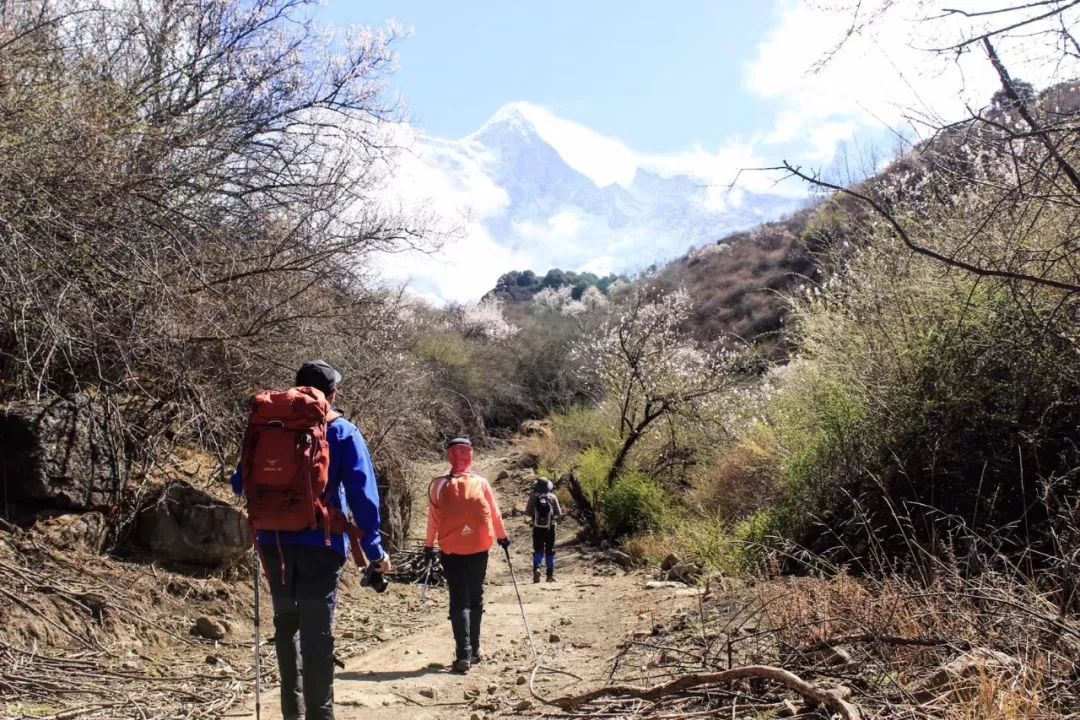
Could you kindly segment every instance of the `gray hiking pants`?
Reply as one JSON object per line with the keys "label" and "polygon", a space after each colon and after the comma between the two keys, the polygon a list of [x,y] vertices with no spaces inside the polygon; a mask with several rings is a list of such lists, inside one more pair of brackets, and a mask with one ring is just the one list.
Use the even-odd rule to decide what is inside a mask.
{"label": "gray hiking pants", "polygon": [[281,679],[281,707],[283,720],[333,720],[334,642],[332,631],[338,584],[345,558],[331,548],[300,545],[281,545],[280,549],[275,545],[263,545],[262,549],[272,597],[278,663]]}

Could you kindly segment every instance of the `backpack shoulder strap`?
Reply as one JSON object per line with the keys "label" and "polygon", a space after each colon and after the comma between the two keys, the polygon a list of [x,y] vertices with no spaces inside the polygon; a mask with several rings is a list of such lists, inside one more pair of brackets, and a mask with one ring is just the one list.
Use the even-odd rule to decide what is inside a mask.
{"label": "backpack shoulder strap", "polygon": [[450,479],[450,475],[442,475],[433,478],[429,484],[428,495],[429,502],[433,505],[437,506],[438,502],[437,501],[439,495],[446,482]]}

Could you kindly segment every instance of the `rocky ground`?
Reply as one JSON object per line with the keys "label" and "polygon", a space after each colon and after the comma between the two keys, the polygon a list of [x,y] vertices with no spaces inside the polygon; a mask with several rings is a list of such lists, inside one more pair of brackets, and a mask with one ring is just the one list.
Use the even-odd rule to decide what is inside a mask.
{"label": "rocky ground", "polygon": [[[393,585],[384,597],[371,593],[343,598],[338,626],[339,649],[349,658],[338,673],[335,688],[338,719],[395,719],[536,717],[547,712],[541,699],[568,694],[606,681],[611,662],[626,635],[649,633],[678,607],[696,604],[699,590],[686,587],[647,587],[644,573],[626,572],[611,563],[604,553],[572,543],[577,527],[569,521],[559,531],[557,583],[531,583],[531,535],[521,512],[533,482],[531,471],[514,470],[515,456],[511,451],[480,458],[477,470],[492,480],[514,543],[510,552],[537,656],[529,645],[507,562],[498,548],[491,554],[484,617],[484,662],[464,677],[447,671],[453,656],[446,588],[431,588],[423,602],[418,585]],[[276,690],[271,688],[264,700],[264,718],[279,719]],[[374,629],[377,642],[366,648],[356,646],[357,622],[370,633]],[[231,717],[254,717],[251,701],[227,714]],[[426,525],[421,502],[413,526],[417,531]],[[432,476],[442,467],[432,467]]]}
{"label": "rocky ground", "polygon": [[[225,572],[162,564],[144,557],[118,558],[102,555],[86,538],[86,515],[69,515],[25,529],[9,524],[0,529],[0,704],[4,718],[205,718],[249,716],[253,683],[253,594],[248,560]],[[618,568],[606,553],[572,544],[577,527],[565,522],[559,536],[559,582],[531,584],[531,549],[529,530],[521,513],[534,477],[511,446],[478,460],[478,469],[492,479],[514,541],[511,552],[535,646],[544,666],[537,673],[504,555],[493,553],[490,566],[484,636],[487,661],[464,678],[445,671],[452,654],[445,588],[432,588],[422,603],[420,586],[395,583],[381,596],[359,585],[360,572],[348,566],[343,578],[336,628],[341,669],[336,684],[341,718],[413,718],[537,716],[544,699],[604,681],[611,661],[627,634],[648,632],[677,606],[696,602],[697,590],[685,587],[647,588],[645,575]],[[264,717],[278,718],[271,613],[264,591],[262,613]],[[443,468],[438,465],[417,468],[416,498],[423,499],[428,479]],[[425,528],[424,502],[416,502],[414,536]],[[204,488],[227,500],[226,488]],[[186,474],[200,472],[188,463]]]}
{"label": "rocky ground", "polygon": [[[1051,600],[1008,583],[953,586],[948,578],[929,592],[896,579],[869,581],[845,577],[779,578],[747,585],[711,576],[695,587],[670,581],[699,571],[669,558],[669,570],[628,569],[631,559],[615,550],[575,544],[576,527],[570,521],[560,527],[558,583],[531,583],[529,530],[521,514],[534,476],[513,444],[480,458],[478,470],[493,480],[514,543],[510,551],[533,641],[527,639],[508,565],[498,550],[491,556],[484,627],[485,662],[464,677],[447,672],[452,650],[445,588],[432,588],[422,602],[418,584],[393,583],[384,595],[360,586],[358,569],[348,566],[343,578],[336,629],[341,667],[336,680],[338,715],[341,720],[530,717],[585,718],[783,717],[1040,718],[1076,717],[1066,709],[1080,706],[1075,658],[1080,650],[1080,628],[1054,611]],[[7,718],[171,719],[253,718],[253,595],[249,561],[222,572],[159,562],[144,556],[109,557],[84,540],[96,530],[85,514],[40,520],[30,529],[0,521],[0,715]],[[269,603],[262,606],[263,717],[279,719]],[[416,467],[414,497],[424,499],[427,481],[443,467]],[[416,503],[413,543],[425,525],[423,501]]]}

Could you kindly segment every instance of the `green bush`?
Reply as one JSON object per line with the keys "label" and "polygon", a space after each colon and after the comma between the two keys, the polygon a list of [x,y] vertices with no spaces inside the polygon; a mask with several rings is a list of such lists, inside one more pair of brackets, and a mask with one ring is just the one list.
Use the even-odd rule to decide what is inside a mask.
{"label": "green bush", "polygon": [[[801,359],[785,371],[768,413],[777,438],[785,498],[774,508],[737,527],[736,536],[756,544],[782,533],[810,550],[829,554],[837,562],[904,559],[916,545],[934,553],[1055,552],[1054,518],[1071,507],[1077,492],[1075,429],[1080,422],[1080,405],[1064,399],[1080,396],[1077,347],[1069,338],[1075,331],[1076,301],[1051,291],[1032,290],[1019,302],[1014,288],[940,272],[940,267],[878,237],[876,243],[855,255],[824,294],[797,301],[793,315],[800,335]],[[994,538],[992,551],[984,538]]]}
{"label": "green bush", "polygon": [[631,471],[625,473],[601,498],[600,507],[604,525],[609,535],[616,537],[637,533],[657,531],[664,527],[672,513],[672,501],[658,485],[643,475]]}
{"label": "green bush", "polygon": [[609,452],[597,447],[589,447],[578,456],[577,465],[577,477],[590,502],[595,506],[599,506],[608,489],[606,485],[606,476],[613,462],[613,453]]}
{"label": "green bush", "polygon": [[684,557],[700,564],[709,569],[719,571],[731,575],[738,573],[742,567],[742,560],[738,545],[734,540],[729,528],[719,516],[703,516],[681,518],[674,523],[670,535],[670,543],[674,551]]}
{"label": "green bush", "polygon": [[589,448],[613,448],[618,442],[617,431],[614,421],[603,408],[581,406],[568,409],[550,416],[553,432],[563,447],[579,451]]}

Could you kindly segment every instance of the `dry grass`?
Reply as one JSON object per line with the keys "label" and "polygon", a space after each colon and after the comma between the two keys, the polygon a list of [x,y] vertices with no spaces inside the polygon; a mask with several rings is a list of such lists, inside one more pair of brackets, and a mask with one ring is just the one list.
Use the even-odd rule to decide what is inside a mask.
{"label": "dry grass", "polygon": [[689,499],[692,506],[712,515],[716,515],[729,524],[753,515],[757,510],[774,504],[779,493],[778,480],[780,476],[776,451],[771,437],[762,431],[748,433],[702,468],[696,470],[691,479],[692,488]]}
{"label": "dry grass", "polygon": [[986,574],[972,580],[953,574],[923,586],[898,577],[877,581],[857,580],[842,574],[830,579],[801,578],[767,584],[758,590],[763,616],[787,664],[811,668],[821,664],[823,648],[842,648],[851,661],[833,671],[862,696],[860,703],[887,709],[894,717],[995,718],[1002,720],[1057,718],[1080,706],[1077,659],[1080,655],[1080,625],[1075,618],[1063,617],[1044,594],[1012,577]]}
{"label": "dry grass", "polygon": [[[783,668],[816,687],[841,694],[860,709],[864,720],[1045,720],[1076,717],[1080,701],[1080,618],[1062,615],[1044,593],[1012,576],[990,573],[968,578],[942,573],[931,583],[918,583],[899,577],[875,580],[855,578],[841,572],[830,576],[763,579],[747,592],[726,591],[707,594],[699,607],[689,609],[654,627],[649,637],[630,637],[610,671],[611,682],[651,687],[682,677],[715,673],[734,667],[766,665]],[[691,693],[677,693],[642,704],[594,705],[592,711],[620,711],[611,717],[675,717],[683,714],[715,712],[718,717],[728,716],[737,705],[745,716],[755,710],[767,717],[785,702],[794,703],[801,717],[822,717],[784,689],[760,684],[739,689],[719,683]],[[638,540],[623,549],[644,558],[657,552],[651,541]]]}

